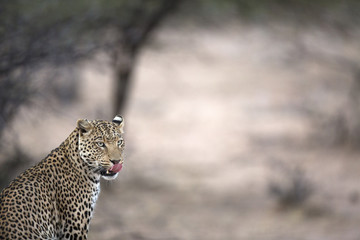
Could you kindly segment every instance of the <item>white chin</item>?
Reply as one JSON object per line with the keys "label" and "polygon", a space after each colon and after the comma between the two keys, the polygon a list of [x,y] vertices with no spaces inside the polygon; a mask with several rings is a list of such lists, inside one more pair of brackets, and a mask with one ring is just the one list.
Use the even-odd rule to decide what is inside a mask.
{"label": "white chin", "polygon": [[118,173],[117,173],[114,175],[110,176],[102,175],[102,179],[103,178],[106,180],[111,180],[115,179],[118,175]]}

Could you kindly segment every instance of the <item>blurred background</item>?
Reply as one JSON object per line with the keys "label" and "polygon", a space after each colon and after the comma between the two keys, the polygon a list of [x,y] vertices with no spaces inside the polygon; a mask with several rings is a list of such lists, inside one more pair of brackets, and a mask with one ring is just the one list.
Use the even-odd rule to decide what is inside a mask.
{"label": "blurred background", "polygon": [[43,158],[63,141],[75,127],[76,120],[82,118],[111,120],[117,112],[125,117],[127,149],[125,166],[115,181],[104,182],[89,232],[89,239],[160,240],[238,240],[242,239],[265,240],[351,240],[360,239],[360,187],[359,183],[360,109],[360,2],[355,0],[193,0],[61,0],[13,0],[0,3],[0,188],[5,188],[14,177]]}

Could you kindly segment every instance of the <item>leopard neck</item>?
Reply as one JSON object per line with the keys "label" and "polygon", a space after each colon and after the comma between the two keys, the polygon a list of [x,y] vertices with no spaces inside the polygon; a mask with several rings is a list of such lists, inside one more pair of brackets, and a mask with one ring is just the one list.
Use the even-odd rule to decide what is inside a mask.
{"label": "leopard neck", "polygon": [[69,159],[70,164],[76,169],[80,171],[85,175],[87,179],[94,183],[99,183],[100,179],[100,175],[96,173],[94,173],[94,170],[80,157],[79,150],[79,130],[77,127],[68,137],[64,142],[63,144],[66,150],[67,159]]}

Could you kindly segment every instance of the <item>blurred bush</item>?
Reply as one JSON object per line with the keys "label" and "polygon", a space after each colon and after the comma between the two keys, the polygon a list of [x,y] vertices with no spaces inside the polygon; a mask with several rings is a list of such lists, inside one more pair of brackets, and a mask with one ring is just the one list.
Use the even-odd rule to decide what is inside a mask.
{"label": "blurred bush", "polygon": [[310,181],[305,175],[305,171],[298,167],[294,168],[291,168],[285,165],[281,165],[279,169],[279,174],[284,178],[281,180],[271,180],[268,186],[268,191],[272,197],[276,200],[276,202],[280,208],[285,209],[303,206],[310,197],[313,192],[313,186]]}
{"label": "blurred bush", "polygon": [[[325,23],[329,26],[340,31],[345,31],[350,26],[355,26],[359,23],[360,3],[354,0],[334,1],[319,0],[315,1],[305,0],[276,0],[272,1],[260,0],[197,0],[193,1],[181,0],[92,0],[64,1],[46,0],[35,0],[30,2],[25,0],[0,1],[0,127],[0,139],[4,129],[16,114],[20,106],[31,102],[31,97],[37,94],[39,89],[33,82],[33,73],[43,67],[71,65],[77,61],[91,56],[99,51],[107,52],[111,59],[111,65],[115,73],[114,102],[113,113],[123,111],[127,96],[127,91],[139,51],[151,34],[169,14],[180,6],[177,17],[181,22],[191,16],[209,21],[215,16],[223,16],[222,20],[233,17],[239,17],[244,20],[266,23],[268,19],[283,21],[297,21],[303,24],[320,24]],[[49,88],[52,79],[47,80]]]}
{"label": "blurred bush", "polygon": [[[75,1],[36,0],[31,2],[24,0],[15,0],[11,1],[1,1],[0,16],[0,126],[0,139],[4,129],[12,120],[21,106],[31,102],[31,98],[46,87],[39,88],[34,82],[33,73],[44,67],[55,67],[70,65],[79,60],[89,57],[98,51],[106,51],[111,57],[117,81],[114,103],[114,112],[121,111],[125,102],[127,87],[138,51],[150,34],[167,14],[175,7],[178,1],[152,0],[117,1],[113,0],[109,1],[95,0],[87,1],[83,0]],[[47,79],[47,87],[51,86],[51,79]]]}
{"label": "blurred bush", "polygon": [[248,21],[254,22],[253,21],[265,23],[269,20],[276,21],[284,21],[301,22],[301,24],[320,24],[325,23],[332,24],[337,27],[345,27],[350,24],[354,26],[359,20],[360,6],[360,2],[355,0],[346,0],[342,1],[332,0],[273,0],[271,1],[265,0],[197,0],[195,1],[186,1],[183,6],[187,13],[191,15],[204,18],[208,20],[212,17],[221,16],[219,17],[229,16],[231,17],[236,16]]}

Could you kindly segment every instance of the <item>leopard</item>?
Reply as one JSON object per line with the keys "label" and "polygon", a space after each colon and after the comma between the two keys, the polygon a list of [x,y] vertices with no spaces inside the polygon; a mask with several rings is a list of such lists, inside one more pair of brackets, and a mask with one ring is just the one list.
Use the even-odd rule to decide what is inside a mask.
{"label": "leopard", "polygon": [[100,179],[112,180],[117,177],[124,164],[124,152],[125,142],[123,137],[124,131],[124,118],[117,114],[112,121],[79,119],[75,128],[65,140],[46,157],[34,166],[26,170],[12,181],[0,194],[0,239],[64,239],[81,240],[88,239],[89,226],[100,191]]}

